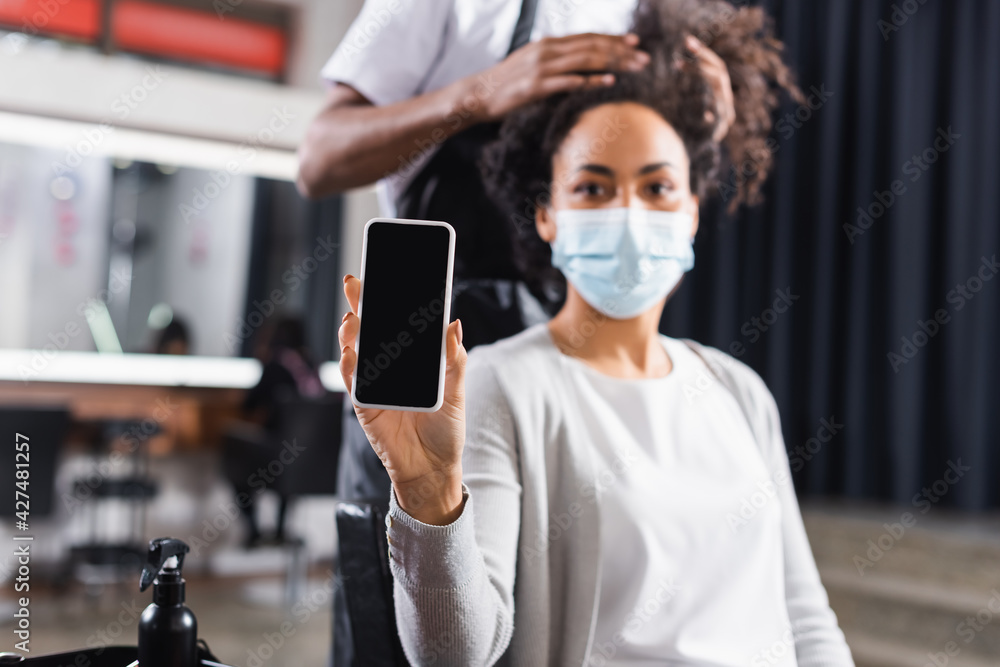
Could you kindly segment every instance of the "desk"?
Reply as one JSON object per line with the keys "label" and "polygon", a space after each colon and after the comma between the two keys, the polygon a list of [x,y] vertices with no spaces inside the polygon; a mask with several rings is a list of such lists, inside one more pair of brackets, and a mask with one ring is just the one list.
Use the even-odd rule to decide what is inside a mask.
{"label": "desk", "polygon": [[[110,418],[139,420],[140,425],[133,437],[148,438],[151,455],[158,455],[216,445],[221,442],[221,434],[227,422],[238,417],[244,391],[237,389],[220,389],[36,382],[26,384],[0,381],[0,404],[25,406],[58,404],[67,406],[75,423],[70,433],[69,444],[90,439],[87,432],[92,428],[88,422]],[[159,435],[147,436],[146,432],[153,432],[155,426],[163,432]]]}
{"label": "desk", "polygon": [[[13,405],[59,404],[68,406],[74,419],[81,421],[107,418],[136,419],[158,426],[164,434],[149,438],[150,453],[156,455],[218,445],[227,422],[238,416],[245,390],[257,384],[262,368],[256,359],[135,354],[101,354],[96,352],[21,350],[0,350],[0,404]],[[345,391],[337,362],[326,362],[320,368],[321,379],[329,391]],[[71,433],[71,441],[80,440]]]}

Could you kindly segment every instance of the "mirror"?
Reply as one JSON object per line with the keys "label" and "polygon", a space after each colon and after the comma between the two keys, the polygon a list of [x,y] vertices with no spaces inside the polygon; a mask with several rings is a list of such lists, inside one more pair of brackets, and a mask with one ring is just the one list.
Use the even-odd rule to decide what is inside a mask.
{"label": "mirror", "polygon": [[66,165],[65,151],[0,142],[0,277],[1,349],[44,349],[133,353],[168,352],[213,356],[245,356],[252,351],[252,338],[259,328],[246,323],[254,299],[284,285],[288,298],[281,310],[304,312],[307,290],[289,290],[282,280],[283,271],[315,245],[309,235],[308,204],[298,196],[293,184],[249,175],[106,157],[83,157],[71,168]]}

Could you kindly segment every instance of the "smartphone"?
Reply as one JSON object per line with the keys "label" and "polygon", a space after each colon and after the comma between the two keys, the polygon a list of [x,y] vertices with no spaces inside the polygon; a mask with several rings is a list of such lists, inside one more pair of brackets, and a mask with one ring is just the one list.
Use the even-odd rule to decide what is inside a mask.
{"label": "smartphone", "polygon": [[354,403],[360,407],[429,412],[437,411],[443,403],[446,361],[446,336],[449,323],[456,233],[447,222],[377,218],[368,221],[364,229],[359,307],[360,326],[356,342],[357,357],[351,390]]}

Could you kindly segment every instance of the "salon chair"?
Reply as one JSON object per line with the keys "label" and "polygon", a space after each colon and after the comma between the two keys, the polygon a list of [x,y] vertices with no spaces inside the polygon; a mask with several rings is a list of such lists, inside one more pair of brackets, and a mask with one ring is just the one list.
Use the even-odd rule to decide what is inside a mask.
{"label": "salon chair", "polygon": [[[7,449],[0,470],[0,492],[5,500],[0,506],[0,517],[14,517],[18,509],[15,502],[16,482],[16,463],[28,463],[29,472],[27,489],[30,500],[29,527],[31,519],[39,519],[52,514],[57,463],[70,421],[70,413],[66,407],[19,407],[7,406],[0,409],[0,434]],[[14,443],[27,442],[27,455],[16,459]],[[17,437],[16,433],[27,437]]]}
{"label": "salon chair", "polygon": [[[385,523],[388,506],[387,499],[339,501],[336,512],[338,537],[339,565],[350,622],[355,666],[378,667],[410,667],[401,647],[394,611],[392,574],[389,568]],[[348,667],[335,662],[335,667]]]}
{"label": "salon chair", "polygon": [[[337,472],[341,442],[341,430],[342,394],[331,394],[319,399],[292,398],[279,403],[279,425],[274,449],[280,452],[286,443],[294,443],[303,449],[275,480],[273,488],[284,498],[289,509],[296,499],[307,496],[334,496],[336,489]],[[304,594],[307,575],[304,539],[287,535],[284,541],[291,555],[286,582],[286,601],[290,609]]]}
{"label": "salon chair", "polygon": [[[286,514],[297,498],[320,495],[331,496],[335,494],[341,439],[342,394],[330,394],[319,399],[291,397],[279,401],[276,407],[278,416],[276,429],[263,434],[258,442],[228,434],[223,447],[222,466],[224,476],[232,482],[243,480],[275,462],[280,463],[280,470],[266,487],[282,496],[280,514]],[[305,589],[307,566],[305,562],[305,543],[302,538],[285,534],[275,546],[285,549],[288,556],[285,597],[289,608],[300,599]],[[260,490],[259,484],[249,492],[257,496]],[[286,443],[294,444],[290,449]],[[264,481],[257,475],[258,482]]]}
{"label": "salon chair", "polygon": [[[93,584],[110,580],[120,582],[130,580],[139,569],[146,553],[145,538],[148,506],[159,493],[159,485],[150,474],[149,440],[162,433],[163,429],[155,419],[113,418],[80,419],[76,422],[89,436],[85,439],[94,462],[91,474],[74,480],[72,496],[81,503],[78,516],[73,521],[88,526],[85,540],[72,546],[65,569],[61,576],[64,583],[74,576]],[[101,472],[103,463],[111,471],[112,453],[118,451],[122,468],[106,475]],[[127,519],[123,521],[119,512],[123,507],[127,512]]]}

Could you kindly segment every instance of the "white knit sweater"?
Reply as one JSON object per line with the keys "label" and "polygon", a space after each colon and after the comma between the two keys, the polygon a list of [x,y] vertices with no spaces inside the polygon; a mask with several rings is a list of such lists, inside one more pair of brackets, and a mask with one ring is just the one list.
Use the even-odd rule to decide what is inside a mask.
{"label": "white knit sweater", "polygon": [[[601,512],[595,502],[595,471],[583,417],[589,406],[579,404],[559,352],[543,323],[500,342],[471,351],[467,372],[467,435],[463,459],[465,502],[461,516],[448,526],[433,526],[417,521],[401,509],[392,494],[387,522],[397,622],[405,653],[412,665],[525,666],[603,664],[594,649],[601,583]],[[790,481],[774,485],[779,512],[784,595],[797,664],[801,667],[853,667],[853,662],[818,575]],[[745,414],[767,470],[790,475],[776,404],[761,378],[749,367],[716,349],[685,340],[710,366],[691,392],[732,392]],[[747,616],[756,613],[755,600],[745,600]],[[719,626],[719,644],[726,644],[727,629]],[[773,664],[767,654],[760,654],[761,665]]]}

